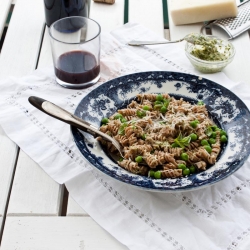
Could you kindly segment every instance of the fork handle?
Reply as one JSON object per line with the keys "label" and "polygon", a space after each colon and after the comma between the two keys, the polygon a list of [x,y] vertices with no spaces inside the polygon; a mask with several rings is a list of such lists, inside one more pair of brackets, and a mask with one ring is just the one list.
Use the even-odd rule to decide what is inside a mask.
{"label": "fork handle", "polygon": [[149,45],[165,44],[175,43],[183,41],[185,39],[179,39],[181,40],[169,41],[141,41],[133,40],[128,42],[128,45],[133,46]]}

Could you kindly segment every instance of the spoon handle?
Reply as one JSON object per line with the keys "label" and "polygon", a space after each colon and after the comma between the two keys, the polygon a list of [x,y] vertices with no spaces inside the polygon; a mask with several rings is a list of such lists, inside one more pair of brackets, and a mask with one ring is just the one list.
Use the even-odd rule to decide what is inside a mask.
{"label": "spoon handle", "polygon": [[46,114],[64,122],[80,129],[88,133],[89,133],[95,137],[100,136],[107,140],[111,142],[113,142],[113,138],[104,133],[100,131],[95,127],[91,124],[85,121],[71,113],[52,103],[48,101],[41,98],[35,96],[31,96],[28,100],[34,106],[38,109]]}
{"label": "spoon handle", "polygon": [[128,45],[133,46],[149,45],[165,44],[175,43],[183,41],[185,39],[178,39],[180,40],[170,41],[141,41],[133,40],[128,42]]}

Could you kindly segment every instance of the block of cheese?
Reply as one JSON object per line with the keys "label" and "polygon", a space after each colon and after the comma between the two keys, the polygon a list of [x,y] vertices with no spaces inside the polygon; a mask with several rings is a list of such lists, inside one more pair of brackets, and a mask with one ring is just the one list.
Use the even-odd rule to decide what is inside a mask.
{"label": "block of cheese", "polygon": [[179,25],[207,21],[226,18],[229,17],[236,17],[238,12],[237,6],[235,0],[170,0],[170,11],[172,19],[175,25]]}

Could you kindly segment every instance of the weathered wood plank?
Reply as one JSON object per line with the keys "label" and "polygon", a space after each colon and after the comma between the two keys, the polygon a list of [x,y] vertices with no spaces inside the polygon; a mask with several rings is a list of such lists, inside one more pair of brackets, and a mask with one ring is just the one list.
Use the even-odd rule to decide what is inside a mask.
{"label": "weathered wood plank", "polygon": [[165,39],[170,40],[170,33],[169,29],[165,29],[164,31],[164,35]]}
{"label": "weathered wood plank", "polygon": [[27,250],[31,249],[42,250],[44,249],[51,250],[85,249],[94,250],[106,249],[113,250],[123,250],[128,249],[99,226],[89,217],[8,217],[6,223],[1,246],[1,250],[6,250],[23,249]]}
{"label": "weathered wood plank", "polygon": [[43,216],[47,215],[52,216],[58,216],[60,212],[61,206],[61,199],[62,187],[48,176],[37,164],[22,151],[20,151],[13,185],[8,209],[7,216],[16,216],[20,215],[24,216],[33,215],[38,215]]}
{"label": "weathered wood plank", "polygon": [[134,22],[139,23],[143,25],[156,33],[162,37],[164,37],[164,25],[162,5],[162,0],[138,0],[134,1],[129,1],[129,22]]}
{"label": "weathered wood plank", "polygon": [[117,27],[123,24],[124,14],[124,0],[116,0],[114,4],[113,5],[102,3],[95,2],[91,0],[90,3],[90,10],[89,17],[93,19],[99,23],[101,27],[102,32],[108,32]]}
{"label": "weathered wood plank", "polygon": [[68,199],[67,216],[88,216],[88,215],[84,209],[77,203],[74,200],[74,199],[69,196]]}
{"label": "weathered wood plank", "polygon": [[[0,61],[0,80],[10,75],[18,77],[25,75],[31,72],[35,69],[44,27],[44,15],[43,2],[28,0],[18,0],[15,6],[14,10],[2,50]],[[61,195],[62,191],[61,187],[42,171],[27,155],[20,151],[20,158],[18,162],[9,204],[8,215],[32,214],[47,215],[58,215],[60,211]],[[10,164],[14,162],[16,158],[16,145],[9,143],[9,153],[0,159],[0,166],[4,165],[6,160]],[[11,179],[12,171],[9,170],[6,180]],[[4,183],[3,190],[8,190],[9,184]],[[2,202],[6,204],[6,200]]]}
{"label": "weathered wood plank", "polygon": [[18,0],[15,6],[5,39],[1,53],[0,64],[0,79],[6,78],[8,76],[21,76],[25,75],[29,73],[35,69],[37,57],[39,52],[39,44],[41,40],[43,33],[43,22],[44,18],[43,3],[42,1],[22,0]]}

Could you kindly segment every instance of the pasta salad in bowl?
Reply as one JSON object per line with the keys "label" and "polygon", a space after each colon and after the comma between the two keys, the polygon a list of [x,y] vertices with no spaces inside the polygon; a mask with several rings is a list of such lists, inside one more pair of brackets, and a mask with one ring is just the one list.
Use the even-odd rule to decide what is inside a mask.
{"label": "pasta salad in bowl", "polygon": [[101,138],[95,138],[72,127],[72,132],[75,142],[83,156],[95,167],[116,180],[151,191],[162,191],[167,192],[191,190],[211,185],[229,176],[242,166],[250,152],[250,138],[248,134],[250,123],[250,113],[246,106],[238,97],[228,90],[215,82],[189,74],[157,71],[137,73],[114,79],[99,86],[82,99],[74,114],[99,128],[103,132],[111,136],[119,142],[123,148],[123,156],[119,154],[114,146]]}
{"label": "pasta salad in bowl", "polygon": [[[196,105],[186,101],[181,98],[178,100],[166,93],[164,94],[138,94],[135,99],[125,109],[119,109],[115,114],[108,118],[103,118],[100,130],[116,139],[123,147],[124,157],[120,157],[116,163],[133,174],[146,175],[155,179],[176,178],[185,176],[206,170],[209,165],[215,164],[221,150],[222,144],[227,142],[227,134],[224,130],[219,128],[208,116],[208,112],[203,101],[198,101]],[[114,145],[100,137],[99,141],[106,147],[106,151],[112,153],[120,154]]]}

